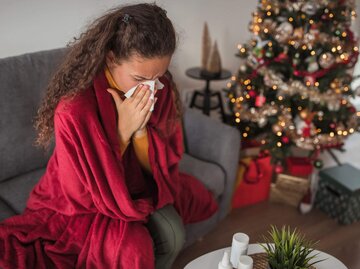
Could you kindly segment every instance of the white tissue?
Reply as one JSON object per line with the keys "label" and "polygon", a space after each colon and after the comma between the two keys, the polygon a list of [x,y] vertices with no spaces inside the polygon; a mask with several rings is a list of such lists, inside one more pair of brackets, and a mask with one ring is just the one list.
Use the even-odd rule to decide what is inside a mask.
{"label": "white tissue", "polygon": [[[143,82],[138,84],[130,89],[130,90],[125,93],[125,97],[127,98],[131,97],[138,86],[138,85],[143,84],[149,85],[149,88],[151,91],[150,99],[154,99],[154,93],[155,87],[156,85],[156,89],[160,90],[161,89],[164,87],[164,83],[163,85],[157,78],[156,80],[152,80],[146,81]],[[153,111],[154,109],[154,104],[153,104],[150,109],[150,111]]]}

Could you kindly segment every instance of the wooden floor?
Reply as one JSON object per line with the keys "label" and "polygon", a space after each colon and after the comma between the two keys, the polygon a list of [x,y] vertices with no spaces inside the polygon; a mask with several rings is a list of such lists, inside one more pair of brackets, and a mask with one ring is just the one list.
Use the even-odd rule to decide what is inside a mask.
{"label": "wooden floor", "polygon": [[297,227],[301,233],[303,233],[307,239],[318,241],[317,249],[328,253],[342,261],[349,269],[360,269],[360,222],[345,226],[339,225],[333,220],[329,218],[323,213],[316,209],[305,215],[300,214],[294,207],[266,202],[248,207],[235,210],[227,217],[211,232],[202,239],[180,253],[174,264],[173,269],[182,269],[189,262],[197,257],[213,250],[225,247],[230,246],[233,234],[237,232],[246,232],[250,237],[250,243],[255,243],[262,242],[262,236],[267,234],[271,224],[278,226],[279,228],[283,225],[289,225],[293,228]]}

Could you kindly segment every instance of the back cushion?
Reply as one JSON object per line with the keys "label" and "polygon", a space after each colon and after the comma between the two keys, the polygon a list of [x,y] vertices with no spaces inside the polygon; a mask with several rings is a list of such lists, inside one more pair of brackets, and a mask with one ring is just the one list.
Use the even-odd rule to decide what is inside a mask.
{"label": "back cushion", "polygon": [[[10,208],[11,208],[14,213],[18,214],[22,213],[26,206],[27,201],[30,193],[33,188],[40,178],[44,175],[46,168],[41,168],[21,175],[10,179],[5,181],[0,182],[0,200]],[[0,211],[0,218],[2,214]]]}
{"label": "back cushion", "polygon": [[18,56],[0,59],[0,182],[25,173],[45,166],[52,152],[52,149],[47,153],[33,146],[36,135],[33,125],[33,121],[50,78],[66,53],[66,48],[52,50],[26,54]]}

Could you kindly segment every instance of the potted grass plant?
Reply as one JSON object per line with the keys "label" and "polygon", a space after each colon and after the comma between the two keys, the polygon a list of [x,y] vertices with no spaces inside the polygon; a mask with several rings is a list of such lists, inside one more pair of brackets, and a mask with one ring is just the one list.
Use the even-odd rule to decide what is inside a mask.
{"label": "potted grass plant", "polygon": [[260,244],[265,250],[267,254],[268,258],[269,269],[304,269],[317,268],[313,266],[315,264],[322,261],[322,260],[313,261],[318,255],[313,253],[314,247],[317,243],[308,240],[295,229],[291,231],[290,227],[283,226],[281,230],[277,229],[275,226],[271,226],[271,230],[269,232],[269,237],[263,237],[265,243]]}

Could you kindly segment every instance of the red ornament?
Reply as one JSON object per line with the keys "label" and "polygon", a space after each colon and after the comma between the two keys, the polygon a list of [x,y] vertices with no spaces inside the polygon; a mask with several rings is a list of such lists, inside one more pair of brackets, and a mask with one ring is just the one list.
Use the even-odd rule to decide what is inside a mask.
{"label": "red ornament", "polygon": [[345,0],[339,0],[339,4],[342,5],[345,3]]}
{"label": "red ornament", "polygon": [[256,96],[256,92],[254,90],[250,90],[248,93],[251,98],[254,98]]}
{"label": "red ornament", "polygon": [[284,135],[281,139],[284,144],[288,144],[290,142],[289,137],[285,136]]}
{"label": "red ornament", "polygon": [[353,106],[352,106],[348,108],[349,112],[353,114],[357,112],[355,107]]}
{"label": "red ornament", "polygon": [[282,52],[282,53],[279,54],[276,58],[276,60],[280,60],[279,61],[288,59],[288,55],[287,54]]}
{"label": "red ornament", "polygon": [[258,107],[262,107],[266,101],[266,97],[262,94],[261,94],[257,96],[256,97],[255,102],[255,106]]}
{"label": "red ornament", "polygon": [[331,129],[335,129],[336,128],[336,124],[334,123],[332,123],[329,125]]}

